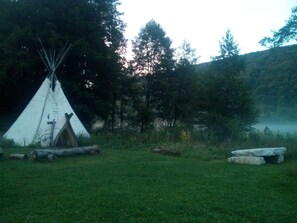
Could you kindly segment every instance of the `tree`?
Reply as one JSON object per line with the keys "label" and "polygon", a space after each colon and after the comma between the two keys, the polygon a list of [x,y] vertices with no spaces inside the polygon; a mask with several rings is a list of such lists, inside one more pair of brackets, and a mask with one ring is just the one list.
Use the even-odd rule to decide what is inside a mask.
{"label": "tree", "polygon": [[196,78],[195,66],[197,62],[198,58],[195,51],[188,42],[184,41],[182,45],[177,49],[175,54],[176,60],[175,66],[174,70],[168,79],[168,88],[165,90],[168,94],[167,100],[164,100],[162,106],[162,118],[175,127],[177,121],[180,121],[193,124],[194,119],[198,108],[196,102],[199,100],[196,95],[199,95],[197,77]]}
{"label": "tree", "polygon": [[238,45],[235,41],[230,29],[227,29],[225,36],[224,38],[223,36],[221,41],[219,41],[220,52],[220,55],[213,58],[215,60],[219,60],[223,59],[232,58],[238,56],[240,51]]}
{"label": "tree", "polygon": [[225,138],[235,137],[239,133],[249,128],[255,121],[257,117],[257,113],[255,108],[254,103],[243,75],[244,69],[244,63],[238,54],[239,50],[238,46],[235,42],[231,33],[228,29],[226,35],[220,42],[220,55],[213,59],[210,72],[212,73],[207,77],[205,91],[206,102],[204,105],[205,110],[202,114],[204,115],[204,121],[210,132],[222,139]]}
{"label": "tree", "polygon": [[272,31],[272,37],[265,37],[261,40],[259,42],[262,46],[275,47],[277,47],[283,45],[283,44],[292,40],[297,40],[297,7],[293,7],[292,10],[291,14],[285,25],[277,31]]}
{"label": "tree", "polygon": [[141,93],[136,108],[141,131],[142,131],[153,121],[156,109],[158,111],[157,104],[161,99],[164,88],[166,84],[166,74],[172,71],[173,65],[173,51],[171,48],[171,40],[167,37],[165,32],[160,25],[153,20],[150,20],[141,30],[137,38],[132,42],[134,57],[132,63],[134,74],[138,77],[141,89]]}
{"label": "tree", "polygon": [[[122,68],[119,50],[125,45],[123,33],[125,27],[120,18],[120,14],[117,10],[118,0],[63,0],[59,1],[47,0],[26,0],[18,1],[2,0],[0,6],[1,13],[0,18],[0,98],[5,109],[0,111],[4,115],[22,109],[35,92],[44,77],[44,68],[37,52],[40,47],[38,37],[42,40],[46,49],[54,48],[59,49],[68,41],[73,44],[63,64],[58,71],[58,77],[61,81],[68,98],[78,115],[85,122],[90,122],[95,115],[108,120],[114,110],[118,89],[120,85],[119,78]],[[5,92],[15,92],[8,96]],[[14,106],[18,104],[23,104],[20,108]],[[23,99],[26,94],[26,100]]]}

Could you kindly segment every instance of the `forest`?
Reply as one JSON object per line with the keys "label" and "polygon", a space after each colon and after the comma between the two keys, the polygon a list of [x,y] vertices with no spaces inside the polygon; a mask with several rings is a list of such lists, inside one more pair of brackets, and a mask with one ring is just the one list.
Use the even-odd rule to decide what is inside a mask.
{"label": "forest", "polygon": [[[258,121],[271,121],[275,122],[290,121],[296,121],[297,105],[296,101],[297,97],[297,72],[296,68],[297,54],[297,45],[291,45],[287,46],[283,46],[263,51],[249,53],[240,56],[243,60],[245,64],[245,78],[250,88],[252,96],[259,111],[259,116]],[[210,63],[197,64],[198,72],[209,68]]]}
{"label": "forest", "polygon": [[246,74],[250,85],[257,105],[261,113],[260,119],[270,121],[296,121],[297,105],[297,71],[296,67],[297,55],[297,45],[291,45],[289,46],[281,47],[270,49],[270,50],[243,55],[246,65]]}
{"label": "forest", "polygon": [[[46,49],[60,49],[67,43],[71,43],[71,48],[61,67],[57,70],[57,76],[70,103],[81,120],[90,130],[94,122],[99,121],[104,124],[104,130],[113,131],[120,129],[126,129],[144,132],[157,126],[172,128],[182,125],[192,129],[197,127],[205,129],[209,136],[215,136],[221,139],[231,138],[249,130],[260,119],[278,118],[285,119],[294,119],[294,114],[297,109],[296,98],[296,74],[295,70],[296,46],[278,47],[266,51],[240,55],[240,47],[233,38],[231,30],[227,30],[224,37],[218,43],[219,55],[213,55],[211,63],[199,64],[199,53],[195,51],[187,41],[175,50],[170,39],[157,21],[152,20],[143,26],[138,35],[132,42],[133,60],[126,59],[127,41],[124,36],[125,25],[116,6],[121,2],[117,0],[1,0],[0,9],[0,98],[1,102],[0,119],[0,132],[5,132],[28,103],[46,76],[47,72],[38,54],[41,39]],[[262,44],[273,42],[273,38],[266,38]]]}

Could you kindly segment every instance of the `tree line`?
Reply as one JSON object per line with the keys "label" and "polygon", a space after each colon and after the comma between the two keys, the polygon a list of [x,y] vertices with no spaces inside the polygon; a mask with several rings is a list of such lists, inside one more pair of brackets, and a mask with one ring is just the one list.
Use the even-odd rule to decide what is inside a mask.
{"label": "tree line", "polygon": [[212,58],[211,65],[205,69],[199,70],[196,65],[198,60],[196,53],[189,43],[185,42],[177,49],[172,48],[171,41],[162,27],[153,19],[143,26],[138,35],[132,42],[133,56],[132,60],[126,60],[125,55],[127,41],[124,37],[125,26],[117,9],[119,0],[1,0],[0,8],[1,12],[0,19],[0,91],[1,107],[0,116],[11,117],[10,124],[24,108],[36,91],[45,77],[46,71],[37,52],[40,47],[38,39],[42,40],[46,48],[61,48],[68,40],[72,45],[71,49],[64,62],[58,70],[58,76],[67,97],[76,112],[83,122],[89,125],[96,120],[102,120],[106,129],[113,130],[120,128],[127,128],[136,129],[142,132],[153,128],[158,124],[173,128],[178,125],[184,125],[190,128],[204,128],[210,136],[214,135],[223,139],[237,136],[240,132],[247,131],[256,121],[259,114],[254,102],[249,86],[246,80],[245,63],[239,55],[239,47],[236,43],[230,30],[226,31],[225,35],[219,43],[219,55]]}

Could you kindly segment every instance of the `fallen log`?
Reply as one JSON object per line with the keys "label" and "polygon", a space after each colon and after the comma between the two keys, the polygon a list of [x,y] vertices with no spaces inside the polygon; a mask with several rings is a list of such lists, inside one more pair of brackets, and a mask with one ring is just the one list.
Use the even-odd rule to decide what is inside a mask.
{"label": "fallen log", "polygon": [[100,151],[100,149],[98,145],[92,145],[94,146],[76,147],[72,148],[54,149],[36,149],[32,151],[28,154],[31,158],[35,159],[39,159],[46,158],[49,160],[53,160],[57,158],[58,157],[65,157],[78,155],[87,154],[92,154],[99,153]]}
{"label": "fallen log", "polygon": [[151,152],[160,154],[170,156],[179,156],[182,154],[178,151],[174,151],[166,149],[162,149],[158,147],[156,148],[151,149]]}
{"label": "fallen log", "polygon": [[10,154],[9,159],[11,159],[22,160],[27,159],[27,155],[25,154]]}

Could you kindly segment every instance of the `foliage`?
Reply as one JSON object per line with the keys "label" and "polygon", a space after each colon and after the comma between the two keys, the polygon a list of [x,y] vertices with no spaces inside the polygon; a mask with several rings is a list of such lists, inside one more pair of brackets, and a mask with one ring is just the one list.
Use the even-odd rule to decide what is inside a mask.
{"label": "foliage", "polygon": [[242,56],[242,58],[246,64],[246,68],[245,72],[248,83],[251,88],[254,99],[260,110],[262,120],[285,121],[287,120],[292,121],[296,121],[297,103],[296,105],[297,89],[297,74],[296,70],[297,48],[296,44],[291,46],[281,47],[261,52],[247,54]]}
{"label": "foliage", "polygon": [[[295,73],[296,73],[294,68],[296,63],[296,55],[294,54],[289,56],[290,50],[286,47],[286,51],[283,49],[276,49],[286,43],[289,43],[296,40],[297,34],[297,7],[293,7],[291,14],[289,18],[283,27],[276,31],[272,31],[272,37],[265,37],[259,42],[262,46],[266,46],[272,48],[276,51],[281,52],[287,54],[282,54],[282,58],[279,54],[273,53],[270,50],[272,58],[266,58],[269,60],[263,63],[269,63],[272,65],[271,69],[267,69],[271,74],[268,75],[264,74],[264,78],[269,77],[270,81],[267,85],[267,87],[261,85],[259,91],[267,91],[266,95],[269,97],[262,96],[261,99],[264,97],[265,102],[260,101],[261,104],[264,104],[262,108],[265,112],[265,118],[272,118],[285,116],[285,119],[291,119],[292,114],[291,110],[295,112],[296,108],[295,104],[291,99],[295,97]],[[279,82],[276,91],[272,89],[278,80]],[[279,59],[280,57],[282,63],[276,62],[275,59]],[[266,102],[268,99],[271,103],[270,105]],[[272,115],[268,114],[272,112]]]}
{"label": "foliage", "polygon": [[201,99],[199,96],[201,93],[200,85],[197,78],[197,73],[195,69],[195,65],[197,62],[198,58],[196,55],[195,51],[188,42],[184,42],[181,47],[177,49],[176,54],[176,62],[174,70],[170,75],[167,81],[169,86],[165,89],[168,95],[161,105],[162,111],[159,115],[162,119],[167,121],[171,126],[175,127],[178,121],[183,123],[193,125],[198,112],[200,108],[198,104]]}
{"label": "foliage", "polygon": [[139,78],[140,93],[136,109],[137,115],[137,120],[140,124],[140,130],[141,132],[155,119],[155,110],[159,103],[167,99],[163,94],[167,86],[166,82],[168,75],[173,70],[173,51],[171,47],[171,40],[167,37],[165,32],[160,25],[153,20],[151,20],[141,30],[138,36],[133,43],[133,49],[134,57],[132,62],[133,74]]}
{"label": "foliage", "polygon": [[[240,76],[244,79],[248,86],[251,95],[254,100],[255,105],[259,111],[259,121],[266,121],[280,122],[287,121],[296,121],[297,105],[296,101],[297,93],[297,74],[296,70],[297,50],[297,45],[293,45],[289,46],[279,47],[259,52],[256,52],[238,56],[245,63],[245,70]],[[200,80],[203,81],[204,76],[208,76],[211,65],[211,63],[197,64],[197,70],[200,75]]]}
{"label": "foliage", "polygon": [[240,133],[237,137],[230,140],[221,141],[215,136],[210,137],[209,132],[205,129],[191,129],[186,126],[180,124],[176,124],[175,128],[165,127],[157,130],[147,131],[140,133],[133,131],[127,131],[99,132],[88,141],[89,144],[98,144],[105,149],[140,150],[149,150],[153,148],[159,147],[177,150],[180,152],[182,157],[195,158],[204,160],[217,159],[224,159],[230,156],[230,152],[235,148],[240,149],[244,149],[262,147],[285,147],[289,150],[286,153],[286,160],[297,160],[297,139],[294,134],[274,133],[269,129],[267,128],[262,131],[254,129],[248,132]]}
{"label": "foliage", "polygon": [[118,0],[108,0],[104,1],[98,0],[91,1],[83,0],[74,1],[70,0],[55,1],[49,0],[27,0],[17,1],[1,0],[0,33],[0,94],[2,105],[1,114],[16,113],[22,110],[40,85],[45,76],[44,67],[37,53],[40,46],[37,40],[39,37],[43,42],[46,49],[52,48],[59,49],[68,41],[72,44],[69,54],[58,71],[58,77],[64,86],[64,90],[70,102],[84,122],[89,122],[94,118],[94,114],[107,119],[113,109],[110,105],[114,100],[116,90],[119,85],[117,81],[122,66],[120,60],[119,50],[123,47],[124,41],[123,33],[124,25],[120,18],[120,14],[117,10]]}
{"label": "foliage", "polygon": [[195,64],[198,58],[195,54],[195,50],[191,48],[190,44],[186,42],[178,49],[174,57],[170,39],[166,35],[164,30],[156,22],[152,20],[142,29],[138,37],[133,43],[134,58],[132,62],[133,72],[138,78],[139,84],[139,94],[135,101],[135,108],[137,115],[137,120],[140,124],[140,131],[142,132],[150,126],[156,121],[165,125],[174,127],[178,121],[193,124],[199,108],[197,104],[199,100],[198,96],[200,92],[195,70]]}
{"label": "foliage", "polygon": [[180,137],[181,143],[189,143],[191,139],[191,133],[189,131],[183,130],[180,132]]}
{"label": "foliage", "polygon": [[16,147],[16,146],[13,140],[9,139],[8,139],[1,137],[0,140],[0,147],[7,148]]}
{"label": "foliage", "polygon": [[240,51],[238,45],[234,40],[233,34],[232,34],[230,29],[227,29],[225,36],[224,37],[223,36],[221,41],[219,41],[220,51],[219,50],[220,54],[221,55],[213,57],[214,60],[218,60],[222,59],[233,58],[238,56]]}
{"label": "foliage", "polygon": [[272,31],[272,37],[264,37],[259,43],[264,46],[273,47],[278,47],[282,45],[287,42],[291,41],[292,40],[296,41],[297,39],[297,7],[293,7],[292,10],[291,14],[285,25],[277,31]]}
{"label": "foliage", "polygon": [[203,113],[201,115],[202,122],[208,129],[210,134],[212,134],[222,139],[238,137],[238,134],[249,129],[255,122],[258,114],[255,108],[254,103],[245,80],[242,74],[244,70],[244,62],[240,56],[238,55],[239,51],[237,44],[234,42],[233,37],[229,30],[227,30],[226,35],[220,43],[221,55],[214,57],[214,59],[210,66],[209,74],[204,78],[205,88],[204,94],[206,99],[202,109]]}
{"label": "foliage", "polygon": [[[133,44],[134,57],[130,64],[123,56],[125,52],[124,25],[117,10],[118,0],[70,1],[31,0],[15,1],[2,0],[0,7],[1,12],[0,19],[0,98],[3,103],[0,116],[5,117],[5,121],[0,123],[0,128],[4,130],[25,106],[36,91],[43,79],[44,67],[35,51],[40,47],[37,38],[41,38],[47,48],[53,47],[59,49],[68,40],[73,45],[65,61],[58,71],[58,77],[70,102],[84,123],[89,123],[98,118],[105,124],[104,129],[108,129],[116,132],[123,129],[147,131],[143,136],[144,142],[150,134],[159,139],[160,131],[164,133],[163,137],[178,139],[181,130],[179,125],[186,126],[185,131],[190,131],[196,128],[207,130],[203,137],[223,141],[240,138],[245,131],[251,131],[250,126],[255,122],[258,115],[256,105],[260,108],[261,118],[274,118],[278,116],[294,119],[297,111],[296,98],[296,52],[294,47],[273,49],[268,51],[239,56],[239,48],[230,30],[227,30],[219,45],[220,56],[213,57],[212,63],[196,66],[198,58],[194,49],[186,42],[178,49],[172,49],[170,39],[160,25],[154,20],[149,21],[140,31]],[[169,127],[171,134],[162,130],[153,134],[157,125]],[[294,24],[295,8],[289,23]],[[12,114],[7,121],[8,114]],[[191,133],[191,140],[195,136]]]}

